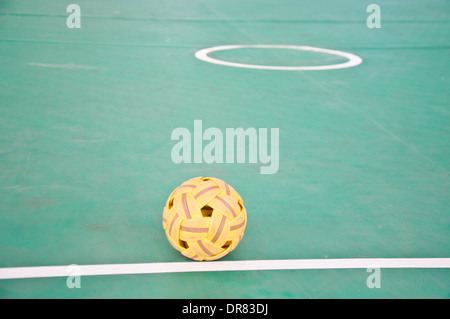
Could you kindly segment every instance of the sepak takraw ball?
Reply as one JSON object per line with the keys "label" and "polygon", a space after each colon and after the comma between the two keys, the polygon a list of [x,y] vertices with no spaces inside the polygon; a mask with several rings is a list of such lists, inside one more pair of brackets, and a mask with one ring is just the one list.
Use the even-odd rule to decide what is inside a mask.
{"label": "sepak takraw ball", "polygon": [[236,248],[243,236],[247,221],[246,211],[240,195],[229,185],[220,179],[209,177],[197,177],[188,180],[175,189],[169,197],[163,212],[163,227],[170,244],[188,258],[199,261],[206,260],[215,260],[221,258]]}

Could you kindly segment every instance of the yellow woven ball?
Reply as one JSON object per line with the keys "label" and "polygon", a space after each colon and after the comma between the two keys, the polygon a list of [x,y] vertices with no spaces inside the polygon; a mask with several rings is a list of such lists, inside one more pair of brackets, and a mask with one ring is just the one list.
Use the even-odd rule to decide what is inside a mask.
{"label": "yellow woven ball", "polygon": [[167,201],[163,214],[163,227],[171,245],[185,256],[194,260],[216,260],[231,252],[239,243],[243,236],[247,221],[246,212],[240,195],[229,185],[219,179],[210,177],[206,178],[197,177],[186,181],[173,191]]}

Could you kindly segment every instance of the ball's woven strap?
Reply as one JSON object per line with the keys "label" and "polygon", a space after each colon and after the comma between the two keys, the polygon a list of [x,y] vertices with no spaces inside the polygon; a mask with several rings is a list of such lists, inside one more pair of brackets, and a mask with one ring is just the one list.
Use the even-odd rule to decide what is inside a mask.
{"label": "ball's woven strap", "polygon": [[246,224],[246,213],[241,197],[232,187],[219,179],[197,177],[185,182],[172,192],[167,202],[163,215],[163,226],[171,245],[187,257],[196,260],[212,260],[220,258],[235,248],[242,238]]}

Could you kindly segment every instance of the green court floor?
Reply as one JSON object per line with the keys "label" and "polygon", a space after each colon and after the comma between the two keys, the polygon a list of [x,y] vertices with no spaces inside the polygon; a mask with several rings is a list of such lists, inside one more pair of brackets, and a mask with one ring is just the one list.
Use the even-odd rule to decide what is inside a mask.
{"label": "green court floor", "polygon": [[[247,209],[248,223],[242,243],[222,260],[320,259],[343,258],[450,258],[450,2],[443,0],[420,1],[380,0],[381,28],[369,29],[366,24],[368,1],[221,0],[77,1],[81,9],[81,29],[69,29],[66,25],[68,1],[0,1],[0,268],[13,267],[175,262],[189,261],[170,246],[162,227],[162,211],[170,192],[184,181],[195,176],[214,176],[227,182],[239,192]],[[81,289],[67,289],[65,277],[0,280],[0,298],[450,298],[450,269],[441,269],[381,269],[381,288],[367,288],[367,269],[315,270],[282,270],[93,276],[81,277]],[[181,126],[193,131],[194,120],[202,120],[204,128],[279,128],[279,169],[276,174],[260,175],[260,164],[244,163],[173,163],[171,132]],[[245,69],[206,63],[195,58],[194,53],[202,48],[236,44],[304,45],[354,53],[364,60],[354,68],[318,71],[286,71]],[[233,50],[214,53],[217,58],[242,63],[275,65],[322,65],[342,62],[341,58],[322,54],[274,50]]]}

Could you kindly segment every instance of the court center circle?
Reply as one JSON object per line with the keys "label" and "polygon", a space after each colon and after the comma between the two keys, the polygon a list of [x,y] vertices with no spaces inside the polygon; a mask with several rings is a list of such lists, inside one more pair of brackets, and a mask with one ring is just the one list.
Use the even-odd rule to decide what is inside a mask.
{"label": "court center circle", "polygon": [[[221,65],[234,67],[265,70],[277,70],[296,71],[319,70],[327,70],[347,68],[353,67],[361,64],[363,60],[359,56],[346,52],[315,47],[290,45],[224,45],[222,46],[218,46],[202,49],[195,53],[196,58],[205,62]],[[284,49],[319,52],[346,58],[349,61],[342,63],[329,65],[309,66],[280,66],[260,65],[239,63],[226,61],[210,57],[209,54],[215,52],[238,49],[244,49],[246,48],[275,49]]]}

